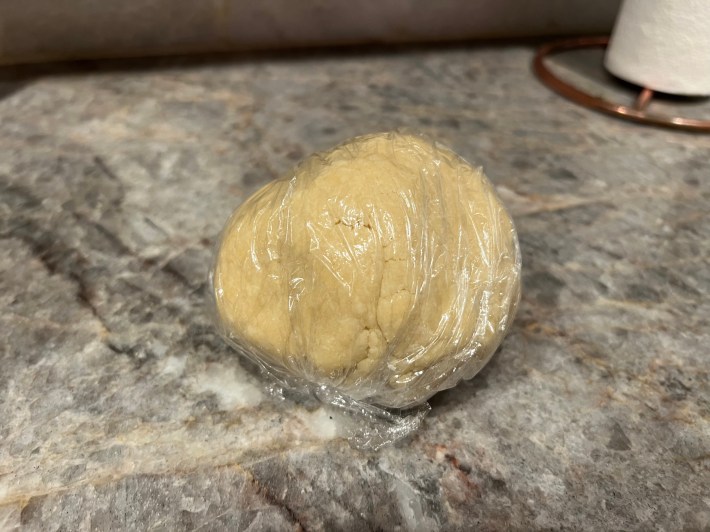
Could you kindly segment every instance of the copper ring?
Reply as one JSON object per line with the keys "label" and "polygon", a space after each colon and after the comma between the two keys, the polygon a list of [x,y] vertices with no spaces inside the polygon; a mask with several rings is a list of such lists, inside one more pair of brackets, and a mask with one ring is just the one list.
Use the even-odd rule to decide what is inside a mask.
{"label": "copper ring", "polygon": [[566,98],[585,107],[626,119],[642,123],[701,132],[710,132],[710,120],[706,120],[669,116],[651,113],[646,111],[653,95],[653,90],[644,87],[633,106],[621,105],[590,94],[562,80],[550,71],[545,62],[546,57],[552,54],[581,48],[600,47],[607,47],[610,37],[601,37],[584,37],[554,42],[541,47],[536,54],[533,65],[535,73],[542,82],[551,89]]}

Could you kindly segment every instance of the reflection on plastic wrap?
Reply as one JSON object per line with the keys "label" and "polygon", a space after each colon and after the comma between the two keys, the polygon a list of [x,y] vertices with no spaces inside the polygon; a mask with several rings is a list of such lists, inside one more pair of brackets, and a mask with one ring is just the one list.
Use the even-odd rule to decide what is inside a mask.
{"label": "reflection on plastic wrap", "polygon": [[514,317],[520,293],[520,255],[514,225],[486,177],[452,151],[421,136],[399,133],[385,133],[354,138],[327,152],[310,156],[282,179],[269,183],[244,203],[231,217],[223,232],[211,276],[220,332],[243,354],[259,363],[267,377],[283,386],[308,390],[320,399],[371,421],[371,433],[351,434],[352,442],[371,449],[398,439],[415,430],[428,408],[422,406],[433,394],[474,376],[496,351]]}

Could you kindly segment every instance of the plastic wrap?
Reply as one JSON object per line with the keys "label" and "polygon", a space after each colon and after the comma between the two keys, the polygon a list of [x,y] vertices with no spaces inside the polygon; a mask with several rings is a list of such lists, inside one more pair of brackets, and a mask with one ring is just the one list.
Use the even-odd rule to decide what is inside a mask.
{"label": "plastic wrap", "polygon": [[365,446],[376,447],[414,431],[427,409],[425,402],[435,393],[474,376],[494,354],[514,317],[520,293],[520,253],[513,222],[486,177],[449,149],[418,135],[395,132],[356,137],[328,151],[308,157],[286,176],[268,184],[244,202],[228,220],[219,243],[211,275],[218,325],[223,336],[243,355],[258,363],[269,380],[278,387],[308,393],[370,420],[351,437]]}

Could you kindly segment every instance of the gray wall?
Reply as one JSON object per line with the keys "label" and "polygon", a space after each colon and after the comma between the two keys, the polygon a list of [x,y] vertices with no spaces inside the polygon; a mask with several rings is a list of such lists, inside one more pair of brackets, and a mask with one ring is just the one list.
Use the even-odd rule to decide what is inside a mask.
{"label": "gray wall", "polygon": [[378,43],[478,39],[610,32],[620,0],[283,0],[128,0],[120,1],[88,0],[0,0],[0,62],[7,63],[72,58],[143,55],[362,43]]}

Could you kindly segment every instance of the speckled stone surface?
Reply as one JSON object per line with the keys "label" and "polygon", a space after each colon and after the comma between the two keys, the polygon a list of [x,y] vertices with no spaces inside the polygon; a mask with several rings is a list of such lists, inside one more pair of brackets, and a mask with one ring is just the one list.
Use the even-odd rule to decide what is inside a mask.
{"label": "speckled stone surface", "polygon": [[[710,530],[710,324],[710,136],[646,129],[597,115],[562,101],[532,79],[529,47],[481,47],[235,59],[115,63],[0,71],[0,529],[53,530],[452,530],[489,529]],[[213,241],[227,216],[247,195],[309,153],[354,135],[401,126],[424,130],[484,167],[516,218],[524,259],[524,293],[516,324],[497,355],[478,377],[432,399],[432,411],[415,437],[372,454],[354,450],[343,440],[337,419],[320,406],[273,399],[211,330],[204,285]]]}

